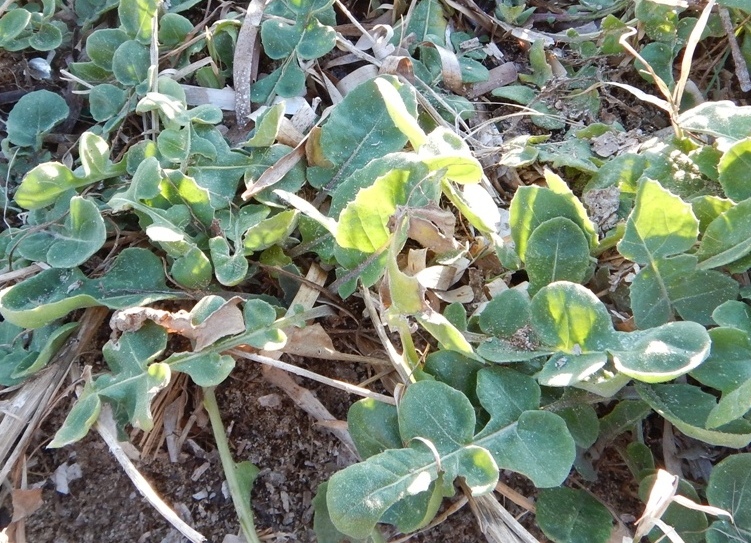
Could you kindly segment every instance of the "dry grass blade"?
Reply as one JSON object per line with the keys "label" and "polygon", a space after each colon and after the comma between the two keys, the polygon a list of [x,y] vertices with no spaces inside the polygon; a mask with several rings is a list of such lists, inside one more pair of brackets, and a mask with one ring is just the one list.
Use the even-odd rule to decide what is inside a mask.
{"label": "dry grass blade", "polygon": [[264,8],[264,2],[260,0],[251,0],[237,39],[233,60],[233,79],[235,87],[235,108],[237,124],[244,128],[248,121],[251,113],[250,91],[253,72],[257,70],[258,63],[257,59],[259,52],[257,45],[259,40],[259,29]]}
{"label": "dry grass blade", "polygon": [[116,430],[110,407],[104,404],[95,428],[107,445],[110,451],[121,466],[136,488],[163,517],[192,543],[202,543],[206,538],[184,522],[156,493],[148,482],[132,463],[116,438]]}
{"label": "dry grass blade", "polygon": [[[683,58],[681,64],[680,77],[676,84],[673,95],[673,103],[679,106],[683,96],[689,76],[694,53],[697,45],[706,26],[711,11],[715,4],[715,0],[709,0],[696,23],[685,46]],[[733,57],[736,62],[736,66],[738,65],[737,58]],[[745,60],[742,65],[745,66]]]}
{"label": "dry grass blade", "polygon": [[88,308],[80,320],[80,326],[77,333],[70,338],[54,358],[49,367],[37,376],[27,381],[16,390],[13,398],[4,402],[2,410],[3,417],[0,423],[0,457],[3,463],[0,473],[0,481],[5,480],[16,462],[23,453],[32,435],[49,409],[69,370],[71,365],[90,344],[96,335],[107,314],[107,308]]}
{"label": "dry grass blade", "polygon": [[469,490],[465,487],[465,493],[468,497],[470,507],[476,518],[480,528],[489,543],[539,543],[499,502],[492,494],[475,497],[469,496]]}

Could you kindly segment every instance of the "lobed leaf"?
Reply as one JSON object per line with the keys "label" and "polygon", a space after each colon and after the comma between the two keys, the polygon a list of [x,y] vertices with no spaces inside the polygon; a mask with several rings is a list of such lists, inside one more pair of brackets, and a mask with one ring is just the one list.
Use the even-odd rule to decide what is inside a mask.
{"label": "lobed leaf", "polygon": [[[333,475],[328,486],[327,503],[331,519],[338,530],[351,537],[367,537],[389,508],[401,500],[428,491],[437,479],[445,492],[451,492],[451,484],[457,476],[462,476],[475,494],[490,492],[497,481],[499,468],[511,469],[528,475],[538,487],[558,485],[567,475],[574,458],[574,443],[561,418],[549,412],[522,410],[532,404],[525,394],[537,386],[528,378],[518,377],[527,384],[520,390],[503,385],[503,374],[491,374],[478,381],[478,397],[491,415],[491,420],[481,432],[474,437],[475,413],[471,403],[462,393],[436,381],[421,381],[408,388],[400,404],[398,415],[401,440],[410,443],[410,448],[386,450]],[[496,405],[495,398],[506,398]],[[423,502],[422,510],[429,506]]]}
{"label": "lobed leaf", "polygon": [[182,297],[181,293],[167,288],[165,284],[162,263],[149,249],[129,248],[122,251],[115,261],[111,269],[101,277],[89,279],[78,269],[48,269],[13,286],[0,291],[0,312],[6,320],[25,328],[36,328],[46,325],[76,309],[101,305],[114,309],[146,304],[161,300]]}

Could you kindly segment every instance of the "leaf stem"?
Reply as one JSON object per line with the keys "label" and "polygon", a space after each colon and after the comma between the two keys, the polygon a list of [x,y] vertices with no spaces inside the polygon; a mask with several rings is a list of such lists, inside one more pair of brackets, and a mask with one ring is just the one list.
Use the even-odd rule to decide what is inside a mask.
{"label": "leaf stem", "polygon": [[250,507],[249,488],[242,488],[237,473],[237,468],[229,448],[228,440],[219,410],[214,391],[214,387],[203,387],[204,400],[203,404],[209,416],[216,443],[223,469],[236,512],[238,516],[243,534],[248,543],[262,543],[256,532],[252,511]]}

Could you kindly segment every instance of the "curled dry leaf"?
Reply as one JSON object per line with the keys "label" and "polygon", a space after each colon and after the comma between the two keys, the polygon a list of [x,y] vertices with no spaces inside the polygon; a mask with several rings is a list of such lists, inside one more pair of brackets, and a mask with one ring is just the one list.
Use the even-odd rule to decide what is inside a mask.
{"label": "curled dry leaf", "polygon": [[199,324],[193,324],[193,314],[183,310],[172,312],[146,307],[134,307],[115,312],[110,321],[110,326],[114,331],[125,332],[137,331],[148,319],[171,332],[177,333],[195,341],[194,351],[199,351],[223,337],[240,333],[246,330],[245,324],[241,310],[237,306],[242,301],[242,297],[235,296],[222,305]]}

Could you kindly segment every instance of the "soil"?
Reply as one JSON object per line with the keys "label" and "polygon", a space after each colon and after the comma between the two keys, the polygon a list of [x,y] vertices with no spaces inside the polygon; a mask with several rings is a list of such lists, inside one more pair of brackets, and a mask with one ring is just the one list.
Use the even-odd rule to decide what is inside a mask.
{"label": "soil", "polygon": [[[228,381],[216,390],[225,426],[231,429],[230,439],[236,461],[249,460],[261,469],[253,488],[252,502],[257,528],[265,542],[315,542],[312,500],[319,485],[348,463],[349,453],[338,439],[319,427],[282,392],[264,380],[257,365],[240,363]],[[25,521],[26,541],[57,543],[176,542],[185,540],[141,497],[100,438],[93,433],[80,442],[62,449],[40,449],[33,455],[34,463],[29,469],[29,487],[42,485],[44,506]],[[222,542],[226,534],[238,534],[238,521],[231,501],[223,484],[224,478],[210,427],[200,420],[189,436],[195,445],[184,447],[178,462],[171,463],[164,447],[159,449],[152,460],[136,462],[137,467],[163,499],[210,542]],[[413,538],[415,542],[450,541],[464,543],[485,541],[469,509],[464,508],[439,526]],[[348,406],[357,399],[335,389],[300,380],[338,419],[345,419]],[[81,477],[70,482],[69,495],[55,491],[54,471],[63,464],[80,466]],[[346,367],[334,372],[334,364],[314,361],[302,366],[329,376],[352,379],[354,371]],[[48,442],[67,410],[62,405],[38,432],[37,444]],[[199,402],[199,391],[190,390],[193,404]]]}

